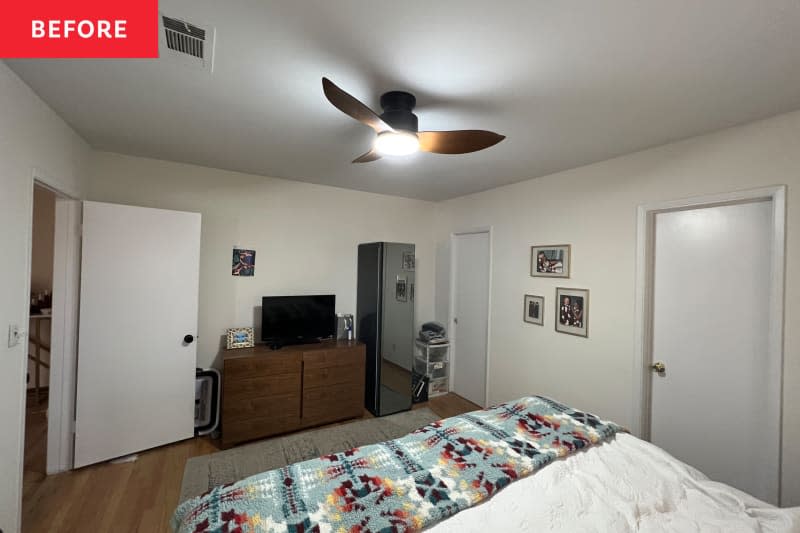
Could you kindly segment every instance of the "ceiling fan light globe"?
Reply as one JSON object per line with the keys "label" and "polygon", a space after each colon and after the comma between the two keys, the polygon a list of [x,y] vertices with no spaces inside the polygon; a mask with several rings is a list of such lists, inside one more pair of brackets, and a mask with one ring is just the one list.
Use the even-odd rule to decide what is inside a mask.
{"label": "ceiling fan light globe", "polygon": [[386,131],[378,134],[374,144],[374,149],[383,156],[400,156],[409,155],[419,150],[419,141],[416,134],[410,132],[394,131]]}

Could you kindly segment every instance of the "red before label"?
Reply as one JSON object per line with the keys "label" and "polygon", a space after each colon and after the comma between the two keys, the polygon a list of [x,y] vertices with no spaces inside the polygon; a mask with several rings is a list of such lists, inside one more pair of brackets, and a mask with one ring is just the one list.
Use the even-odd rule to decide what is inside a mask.
{"label": "red before label", "polygon": [[0,58],[158,58],[158,0],[18,0],[14,2],[6,2],[0,15]]}

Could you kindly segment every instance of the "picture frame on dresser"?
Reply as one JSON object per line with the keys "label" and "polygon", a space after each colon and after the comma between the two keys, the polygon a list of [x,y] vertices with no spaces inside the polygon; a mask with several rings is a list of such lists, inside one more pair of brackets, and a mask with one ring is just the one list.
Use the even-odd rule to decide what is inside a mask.
{"label": "picture frame on dresser", "polygon": [[255,345],[254,336],[254,328],[250,327],[243,327],[241,328],[229,328],[226,333],[226,348],[229,349],[251,348]]}

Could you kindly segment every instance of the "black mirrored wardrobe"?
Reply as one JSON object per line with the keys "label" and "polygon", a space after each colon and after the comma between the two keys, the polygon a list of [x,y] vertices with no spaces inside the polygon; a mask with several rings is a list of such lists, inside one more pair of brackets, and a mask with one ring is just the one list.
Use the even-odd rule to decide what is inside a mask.
{"label": "black mirrored wardrobe", "polygon": [[415,244],[377,242],[358,245],[358,258],[356,330],[357,339],[365,343],[367,352],[366,370],[365,407],[377,417],[412,409],[412,371],[414,342]]}

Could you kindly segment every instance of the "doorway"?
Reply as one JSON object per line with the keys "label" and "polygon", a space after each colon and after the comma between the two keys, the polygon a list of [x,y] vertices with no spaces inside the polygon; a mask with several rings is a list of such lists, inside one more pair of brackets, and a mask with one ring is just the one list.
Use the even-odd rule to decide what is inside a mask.
{"label": "doorway", "polygon": [[489,322],[491,288],[491,229],[461,233],[456,233],[451,236],[451,289],[450,322],[452,358],[451,370],[452,374],[452,392],[484,408],[488,403]]}
{"label": "doorway", "polygon": [[36,169],[30,184],[30,209],[31,223],[29,235],[29,277],[26,284],[29,289],[29,297],[22,303],[29,318],[26,357],[28,361],[28,385],[25,395],[27,409],[22,430],[24,437],[23,449],[22,520],[32,511],[46,475],[71,469],[75,386],[74,363],[76,359],[78,311],[77,307],[80,267],[80,221],[81,203],[48,184],[54,180],[41,176]]}
{"label": "doorway", "polygon": [[34,183],[30,270],[30,310],[28,330],[26,406],[23,481],[24,490],[44,478],[47,472],[48,406],[52,343],[52,306],[55,230],[56,192]]}
{"label": "doorway", "polygon": [[[637,284],[638,304],[637,359],[638,393],[634,405],[639,407],[640,435],[716,480],[727,483],[768,502],[779,505],[780,497],[784,235],[784,187],[778,187],[644,207],[640,211],[639,270]],[[755,421],[759,422],[757,432],[747,429]]]}

